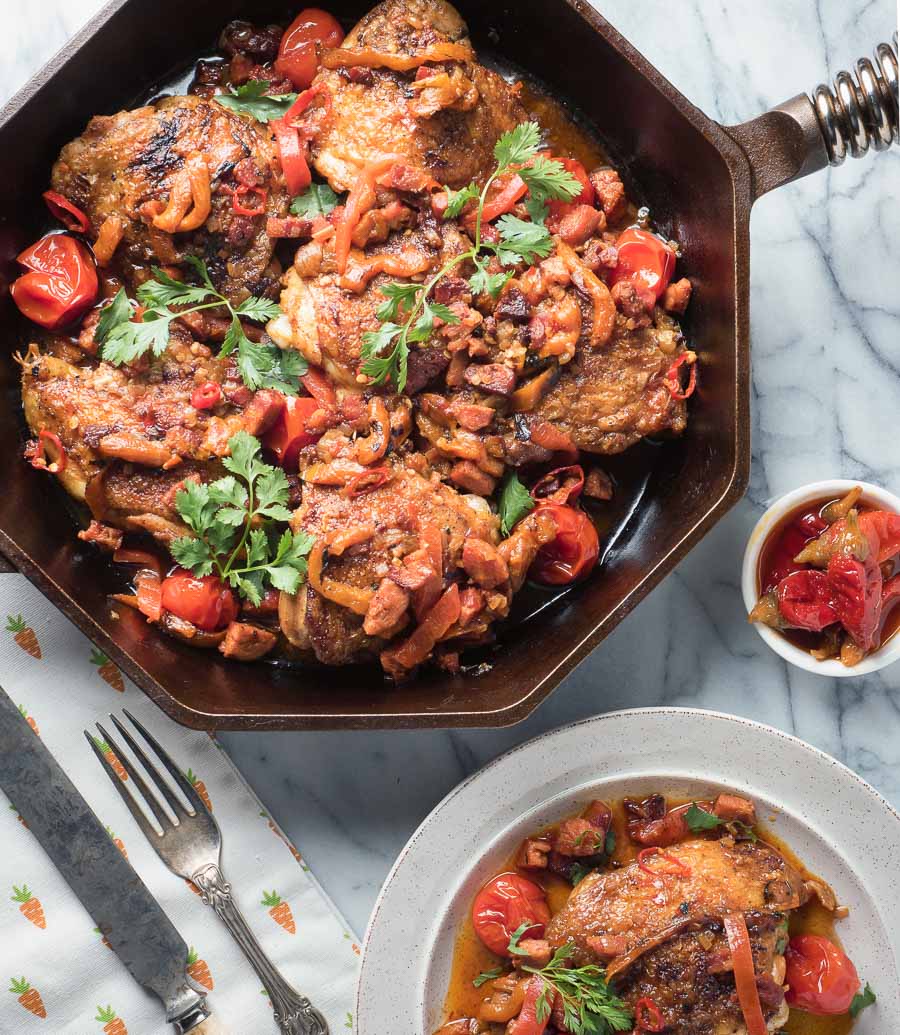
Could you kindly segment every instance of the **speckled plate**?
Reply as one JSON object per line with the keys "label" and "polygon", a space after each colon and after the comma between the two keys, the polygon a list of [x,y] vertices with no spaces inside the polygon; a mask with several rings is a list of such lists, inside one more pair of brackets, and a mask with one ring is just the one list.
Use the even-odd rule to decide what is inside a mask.
{"label": "speckled plate", "polygon": [[676,796],[705,798],[726,787],[755,799],[763,826],[770,825],[812,870],[831,883],[851,914],[838,925],[841,937],[863,980],[871,983],[879,1002],[860,1016],[853,1035],[879,1035],[900,1031],[900,899],[895,874],[900,853],[900,816],[874,789],[836,760],[790,735],[745,719],[692,709],[659,708],[623,711],[585,720],[539,737],[506,753],[460,784],[427,817],[400,854],[381,891],[366,934],[357,1004],[356,1035],[430,1035],[441,1024],[456,931],[479,885],[498,868],[527,833],[576,812],[594,797],[610,799],[659,791]]}

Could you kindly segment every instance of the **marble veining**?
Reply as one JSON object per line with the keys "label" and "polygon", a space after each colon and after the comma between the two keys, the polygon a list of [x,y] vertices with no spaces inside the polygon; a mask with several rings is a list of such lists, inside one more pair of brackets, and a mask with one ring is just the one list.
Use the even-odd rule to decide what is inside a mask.
{"label": "marble veining", "polygon": [[[378,888],[400,847],[424,815],[464,776],[509,747],[558,724],[610,709],[663,704],[693,705],[747,715],[798,735],[844,761],[900,804],[900,665],[862,679],[829,680],[791,668],[770,652],[745,620],[739,585],[741,557],[747,534],[769,499],[805,482],[828,477],[864,478],[900,492],[900,453],[897,436],[900,390],[900,148],[891,153],[867,156],[781,189],[758,202],[752,218],[753,471],[748,495],[529,720],[508,730],[400,733],[229,734],[220,739],[270,809],[302,849],[315,873],[359,932],[364,928]],[[698,106],[725,124],[744,121],[849,65],[894,31],[897,10],[890,0],[724,0],[665,4],[660,0],[605,0],[599,10]],[[27,5],[0,0],[5,30],[0,39],[0,100],[5,100],[101,6],[98,0],[47,0]]]}

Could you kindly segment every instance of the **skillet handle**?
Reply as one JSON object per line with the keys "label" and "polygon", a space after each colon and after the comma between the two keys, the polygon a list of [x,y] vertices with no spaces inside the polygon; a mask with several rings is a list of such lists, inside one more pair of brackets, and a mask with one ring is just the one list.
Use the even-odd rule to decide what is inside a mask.
{"label": "skillet handle", "polygon": [[781,185],[831,165],[840,165],[848,155],[859,158],[871,149],[884,150],[900,139],[898,128],[898,68],[897,35],[895,31],[892,43],[883,42],[875,48],[874,61],[864,57],[857,62],[853,74],[842,70],[835,76],[833,88],[821,83],[811,97],[801,93],[753,120],[725,129],[746,154],[751,167],[753,200]]}

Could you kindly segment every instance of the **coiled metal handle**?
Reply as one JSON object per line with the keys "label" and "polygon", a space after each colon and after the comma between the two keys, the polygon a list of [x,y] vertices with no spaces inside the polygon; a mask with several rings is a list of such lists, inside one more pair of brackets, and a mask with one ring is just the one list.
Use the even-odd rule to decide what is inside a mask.
{"label": "coiled metal handle", "polygon": [[840,165],[850,155],[860,157],[871,149],[884,150],[898,140],[898,41],[895,31],[892,44],[881,42],[874,51],[874,61],[863,57],[856,64],[854,73],[844,70],[835,75],[833,88],[825,84],[817,86],[811,98],[823,137],[830,165]]}

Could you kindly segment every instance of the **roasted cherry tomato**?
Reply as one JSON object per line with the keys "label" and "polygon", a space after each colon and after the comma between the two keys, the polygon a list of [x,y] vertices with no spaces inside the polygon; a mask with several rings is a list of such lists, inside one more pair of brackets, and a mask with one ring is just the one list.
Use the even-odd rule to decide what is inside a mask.
{"label": "roasted cherry tomato", "polygon": [[30,320],[52,331],[60,330],[80,317],[95,303],[98,292],[98,281],[95,264],[86,245],[67,234],[52,234],[42,238],[18,256],[17,260],[27,271],[14,282],[11,288],[11,295],[18,308]]}
{"label": "roasted cherry tomato", "polygon": [[239,608],[234,593],[217,577],[212,575],[197,577],[185,569],[177,569],[163,580],[161,590],[161,602],[162,608],[191,623],[201,630],[211,632],[225,627],[237,618]]}
{"label": "roasted cherry tomato", "polygon": [[652,291],[657,299],[661,297],[669,283],[675,268],[676,260],[674,251],[657,236],[647,231],[632,227],[623,231],[616,243],[618,262],[610,277],[610,286],[621,280],[635,279]]}
{"label": "roasted cherry tomato", "polygon": [[303,10],[291,24],[282,38],[277,59],[274,66],[277,73],[288,78],[297,90],[302,90],[310,86],[318,68],[318,43],[327,48],[339,47],[344,38],[343,29],[332,15],[320,9],[309,8]]}
{"label": "roasted cherry tomato", "polygon": [[472,909],[472,918],[475,932],[486,947],[496,954],[502,956],[509,956],[508,945],[511,937],[525,921],[532,923],[523,936],[529,938],[541,938],[551,917],[544,890],[540,886],[516,873],[508,872],[491,879],[476,896]]}
{"label": "roasted cherry tomato", "polygon": [[793,572],[778,583],[776,592],[780,613],[790,627],[818,632],[839,620],[832,598],[832,590],[828,578],[824,572],[816,570],[803,570]]}
{"label": "roasted cherry tomato", "polygon": [[813,1014],[822,1015],[842,1014],[847,1012],[855,995],[860,991],[861,983],[854,965],[842,950],[827,938],[816,935],[801,935],[791,939],[786,951],[786,982],[789,987],[785,997],[789,1005]]}
{"label": "roasted cherry tomato", "polygon": [[594,205],[596,194],[585,167],[577,159],[569,158],[555,158],[554,160],[563,165],[566,170],[581,183],[582,187],[581,193],[568,202],[553,200],[548,203],[549,216],[560,218],[575,205]]}
{"label": "roasted cherry tomato", "polygon": [[284,408],[276,419],[274,424],[263,437],[263,444],[274,453],[280,465],[285,469],[297,473],[299,451],[304,447],[317,441],[322,432],[312,432],[307,429],[307,422],[312,414],[323,407],[316,399],[308,397],[286,397]]}
{"label": "roasted cherry tomato", "polygon": [[555,503],[538,503],[539,507],[551,514],[557,527],[557,537],[540,549],[529,571],[530,577],[544,585],[566,585],[585,576],[593,569],[599,554],[599,540],[597,532],[593,524],[585,513],[572,507]]}

